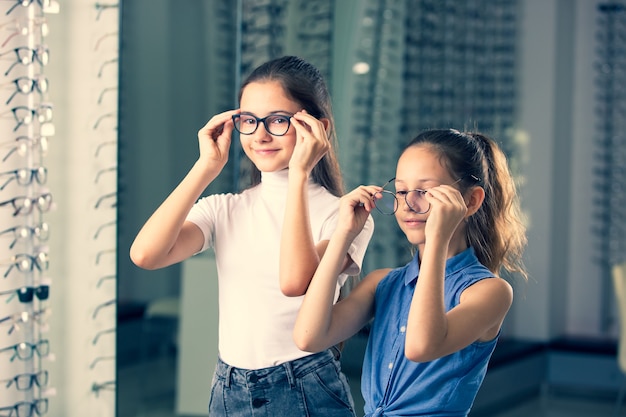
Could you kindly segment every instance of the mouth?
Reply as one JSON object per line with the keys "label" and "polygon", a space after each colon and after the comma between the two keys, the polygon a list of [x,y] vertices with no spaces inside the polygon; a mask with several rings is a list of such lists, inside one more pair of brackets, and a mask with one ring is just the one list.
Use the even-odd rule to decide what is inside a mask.
{"label": "mouth", "polygon": [[406,225],[410,227],[414,227],[425,224],[426,222],[427,221],[413,218],[408,218],[410,219],[403,219],[402,222]]}
{"label": "mouth", "polygon": [[254,151],[256,154],[264,156],[265,155],[269,155],[274,153],[278,151],[277,149],[254,149]]}

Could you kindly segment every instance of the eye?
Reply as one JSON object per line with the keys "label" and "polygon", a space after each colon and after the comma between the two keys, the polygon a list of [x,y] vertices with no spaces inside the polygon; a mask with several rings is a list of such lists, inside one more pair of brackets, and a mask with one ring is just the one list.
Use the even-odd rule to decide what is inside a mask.
{"label": "eye", "polygon": [[408,192],[409,191],[401,190],[397,190],[396,193],[396,195],[405,196]]}
{"label": "eye", "polygon": [[270,124],[276,125],[280,125],[289,123],[289,116],[283,115],[274,115],[272,116],[268,116],[267,121]]}
{"label": "eye", "polygon": [[245,124],[254,125],[256,124],[256,120],[253,116],[247,115],[240,115],[239,120],[240,120],[240,124]]}

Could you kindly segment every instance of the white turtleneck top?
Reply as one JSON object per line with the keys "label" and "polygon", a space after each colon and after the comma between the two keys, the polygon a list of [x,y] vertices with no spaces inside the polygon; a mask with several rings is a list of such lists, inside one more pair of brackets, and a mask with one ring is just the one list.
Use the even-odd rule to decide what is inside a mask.
{"label": "white turtleneck top", "polygon": [[[288,297],[282,294],[279,284],[279,260],[280,244],[288,184],[288,169],[279,172],[263,173],[261,184],[237,194],[219,194],[201,198],[193,207],[187,218],[201,229],[205,238],[204,250],[212,246],[216,257],[219,293],[219,335],[218,346],[220,358],[229,365],[246,369],[257,369],[278,365],[310,354],[297,348],[292,338],[292,333],[297,313],[303,297]],[[339,198],[311,181],[308,185],[312,236],[316,243],[330,238],[337,222]],[[366,249],[373,232],[374,224],[370,216],[363,230],[348,250],[353,263],[345,273],[338,277],[337,296],[348,275],[355,275],[359,273]]]}

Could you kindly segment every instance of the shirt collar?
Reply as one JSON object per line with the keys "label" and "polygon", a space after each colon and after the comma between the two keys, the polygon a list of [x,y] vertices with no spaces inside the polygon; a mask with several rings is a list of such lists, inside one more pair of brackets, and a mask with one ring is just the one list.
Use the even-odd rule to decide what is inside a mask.
{"label": "shirt collar", "polygon": [[[469,247],[469,248],[454,256],[446,260],[445,277],[460,270],[472,260],[476,257],[475,252],[473,247]],[[405,273],[405,285],[409,285],[416,280],[419,274],[419,252],[416,251],[415,255],[410,263],[409,263]]]}

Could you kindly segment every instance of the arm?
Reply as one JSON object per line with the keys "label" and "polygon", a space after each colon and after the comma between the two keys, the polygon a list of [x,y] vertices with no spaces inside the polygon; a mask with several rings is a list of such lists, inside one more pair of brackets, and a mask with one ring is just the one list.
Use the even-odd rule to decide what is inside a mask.
{"label": "arm", "polygon": [[[293,114],[292,123],[296,130],[297,140],[289,165],[289,175],[288,192],[281,241],[279,275],[281,291],[288,296],[301,296],[306,292],[312,277],[326,249],[327,241],[320,242],[316,245],[313,240],[310,224],[310,218],[307,186],[312,169],[328,151],[330,145],[325,128],[325,120],[318,120],[304,111]],[[350,261],[346,251],[340,273],[348,266]]]}
{"label": "arm", "polygon": [[302,351],[320,351],[347,339],[363,327],[372,316],[375,290],[377,283],[388,271],[376,271],[370,274],[354,288],[348,297],[334,304],[334,298],[337,278],[344,264],[345,254],[351,242],[363,227],[370,211],[374,206],[370,197],[381,188],[370,185],[370,187],[360,187],[343,197],[340,204],[340,215],[337,228],[333,234],[305,295],[295,323],[293,334],[295,343]]}
{"label": "arm", "polygon": [[137,266],[147,269],[156,269],[165,267],[181,261],[198,252],[202,247],[204,239],[203,234],[197,226],[190,222],[185,221],[187,215],[204,190],[219,174],[227,162],[233,126],[231,117],[237,111],[228,111],[215,116],[199,131],[198,135],[200,151],[200,157],[182,181],[150,217],[138,233],[130,249],[130,257]]}
{"label": "arm", "polygon": [[430,189],[428,197],[431,204],[431,212],[426,223],[426,240],[421,250],[420,274],[416,286],[409,313],[406,337],[405,354],[408,359],[417,362],[431,361],[457,351],[478,340],[491,340],[496,336],[512,302],[512,289],[507,282],[499,278],[484,279],[467,288],[463,293],[459,305],[446,313],[444,302],[444,289],[445,267],[447,258],[461,251],[456,242],[464,242],[464,226],[457,227],[465,217],[476,212],[471,204],[466,206],[462,196],[451,187],[442,186]]}

